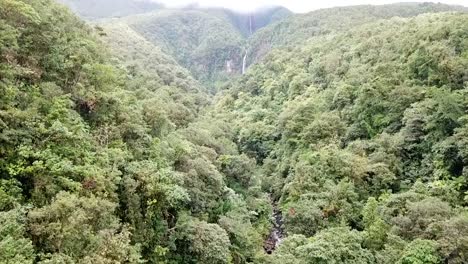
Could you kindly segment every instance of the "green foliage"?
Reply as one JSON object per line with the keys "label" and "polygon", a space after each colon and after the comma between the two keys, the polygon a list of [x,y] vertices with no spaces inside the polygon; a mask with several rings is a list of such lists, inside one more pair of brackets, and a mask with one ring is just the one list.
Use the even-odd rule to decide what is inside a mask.
{"label": "green foliage", "polygon": [[178,239],[176,243],[184,244],[183,248],[187,248],[188,252],[182,252],[182,259],[183,263],[205,263],[209,264],[222,263],[230,263],[230,251],[229,253],[230,243],[229,238],[225,230],[216,224],[210,224],[203,221],[199,221],[191,219],[181,219],[180,223],[178,223]]}
{"label": "green foliage", "polygon": [[[234,263],[245,263],[252,259],[255,259],[257,254],[263,250],[261,246],[263,242],[263,233],[262,226],[258,224],[258,220],[262,217],[261,206],[257,205],[253,206],[245,202],[241,196],[233,192],[227,197],[230,205],[230,210],[223,216],[219,217],[218,224],[228,233],[231,243],[231,255]],[[248,196],[254,196],[254,193],[249,193]],[[256,211],[248,211],[252,209]],[[270,213],[268,210],[268,217]]]}
{"label": "green foliage", "polygon": [[[142,15],[126,17],[118,20],[109,20],[101,23],[104,29],[103,34],[107,34],[106,28],[115,27],[115,24],[121,24],[128,31],[133,31],[117,41],[136,40],[146,42],[156,47],[151,49],[160,49],[173,57],[207,87],[211,90],[217,88],[218,84],[242,73],[245,50],[244,45],[247,38],[257,30],[288,16],[290,11],[281,7],[272,7],[258,10],[250,14],[238,13],[230,10],[218,8],[195,8],[173,9],[163,9]],[[76,5],[69,3],[72,7]]]}
{"label": "green foliage", "polygon": [[[233,26],[227,18],[209,14],[211,13],[201,10],[160,10],[162,11],[127,18],[123,20],[129,27],[156,46],[160,47],[166,52],[176,58],[179,63],[187,68],[200,80],[206,81],[213,80],[221,77],[220,74],[230,74],[229,67],[234,72],[239,72],[242,64],[242,46],[243,38],[239,31]],[[233,66],[226,66],[229,64]]]}
{"label": "green foliage", "polygon": [[84,264],[94,259],[98,262],[105,263],[112,260],[120,262],[125,261],[132,263],[138,263],[139,259],[139,254],[138,249],[130,245],[129,232],[125,230],[118,232],[119,227],[118,220],[113,213],[116,207],[113,203],[94,197],[86,198],[63,192],[57,195],[55,200],[48,206],[33,210],[28,214],[29,222],[29,229],[37,246],[39,246],[46,260],[54,262],[57,254],[67,256],[73,260],[81,260]]}
{"label": "green foliage", "polygon": [[251,185],[251,181],[254,175],[255,163],[252,159],[250,159],[245,155],[236,156],[228,155],[224,155],[219,158],[219,162],[221,167],[221,172],[223,172],[226,176],[229,184],[234,187],[237,187],[236,190],[240,190],[247,189]]}
{"label": "green foliage", "polygon": [[5,211],[10,210],[15,208],[17,204],[19,204],[23,199],[21,192],[22,190],[19,182],[13,179],[7,180],[2,179],[1,181],[0,179],[0,209],[1,211]]}
{"label": "green foliage", "polygon": [[393,17],[413,17],[425,13],[431,13],[455,11],[467,11],[466,7],[431,3],[400,3],[380,6],[358,6],[331,8],[314,11],[307,14],[292,16],[271,25],[260,31],[249,40],[249,54],[248,66],[260,61],[268,55],[271,50],[292,46],[298,46],[310,39],[319,36],[337,32],[344,32],[355,27],[377,21],[383,19],[389,19]]}
{"label": "green foliage", "polygon": [[368,248],[375,249],[377,250],[382,249],[386,242],[387,242],[388,234],[390,227],[380,216],[378,210],[378,203],[375,198],[371,197],[368,200],[363,210],[362,214],[363,218],[363,222],[365,229],[366,234],[365,241],[365,246]]}
{"label": "green foliage", "polygon": [[405,249],[401,258],[397,263],[406,264],[421,264],[440,263],[440,259],[436,251],[436,246],[435,242],[428,240],[422,240],[418,239],[411,242]]}
{"label": "green foliage", "polygon": [[465,253],[468,252],[467,244],[468,238],[468,229],[467,227],[468,217],[466,213],[463,213],[459,215],[437,224],[433,226],[434,233],[436,234],[438,247],[440,253],[443,257],[446,260],[450,263],[465,263],[468,259],[468,255]]}
{"label": "green foliage", "polygon": [[301,236],[293,236],[285,240],[273,257],[271,263],[357,263],[375,263],[374,258],[369,250],[362,248],[362,235],[356,231],[351,231],[346,228],[334,228],[327,229],[308,239]]}
{"label": "green foliage", "polygon": [[287,229],[290,233],[301,234],[308,236],[312,236],[319,230],[325,227],[338,225],[353,222],[358,215],[360,205],[357,200],[358,196],[355,192],[354,187],[351,182],[341,181],[337,184],[327,182],[319,188],[321,191],[316,193],[308,192],[304,193],[296,202],[287,203],[287,213],[285,216],[285,222]]}
{"label": "green foliage", "polygon": [[[164,262],[184,256],[182,249],[174,246],[173,233],[179,218],[179,212],[190,212],[194,221],[207,224],[204,232],[213,236],[225,231],[213,223],[230,210],[223,173],[218,162],[221,156],[242,157],[247,163],[252,162],[238,154],[231,139],[230,129],[225,122],[199,118],[199,113],[210,101],[205,89],[171,58],[156,49],[131,29],[120,24],[93,30],[68,13],[65,9],[49,1],[5,1],[1,3],[1,19],[2,37],[0,49],[1,80],[0,133],[0,209],[11,214],[21,203],[30,205],[27,228],[31,241],[23,234],[23,221],[14,222],[14,217],[5,218],[5,227],[17,225],[16,229],[5,229],[2,238],[5,260],[28,263],[33,259],[46,263],[138,263],[142,261]],[[229,227],[230,237],[226,233],[212,243],[205,245],[202,240],[192,244],[192,250],[204,260],[218,263],[218,255],[207,252],[212,246],[218,246],[224,250],[223,261],[227,262],[231,257],[231,240],[242,241],[245,253],[253,256],[262,243],[252,224],[261,219],[252,219],[251,233],[257,237],[253,239],[241,232],[242,225]],[[244,219],[251,216],[243,197],[239,196],[239,206],[225,219]],[[97,35],[108,42],[117,60],[111,63],[110,54],[102,48]],[[230,178],[252,177],[253,163],[246,172],[232,171]],[[200,234],[191,229],[189,238],[195,240]],[[254,184],[256,180],[242,186],[242,192]],[[132,34],[136,38],[126,38],[125,33]],[[112,63],[122,63],[119,69]]]}
{"label": "green foliage", "polygon": [[262,28],[281,20],[291,15],[293,13],[284,7],[278,6],[267,6],[248,13],[234,11],[226,9],[222,9],[210,8],[208,11],[211,13],[219,13],[219,15],[226,16],[231,22],[242,34],[242,35],[247,37],[251,35]]}
{"label": "green foliage", "polygon": [[[297,263],[467,263],[468,247],[467,189],[467,79],[468,19],[465,13],[424,14],[463,8],[431,4],[399,4],[380,7],[366,6],[323,10],[282,20],[258,32],[250,40],[248,56],[255,62],[266,52],[270,54],[239,79],[234,78],[241,68],[247,34],[244,22],[251,17],[217,9],[161,10],[147,14],[103,21],[93,29],[50,0],[0,0],[0,263]],[[272,228],[272,211],[282,210],[283,226],[275,213],[276,228],[285,230],[285,239],[272,255],[264,254],[262,247]],[[104,14],[99,6],[91,16],[112,16],[124,7],[130,14],[158,7],[151,4],[117,1]],[[252,14],[259,19],[253,31],[287,14],[282,8]],[[89,11],[91,2],[82,1],[75,7]],[[213,87],[229,89],[212,97]],[[281,48],[269,53],[271,46]],[[228,77],[230,82],[217,86]]]}
{"label": "green foliage", "polygon": [[[438,263],[444,260],[463,263],[465,254],[443,235],[461,219],[466,201],[465,158],[466,70],[466,40],[467,16],[463,13],[426,14],[411,18],[421,12],[446,10],[447,6],[404,4],[408,12],[398,11],[402,6],[370,7],[357,7],[313,12],[327,14],[327,21],[311,14],[291,18],[277,24],[278,28],[285,26],[285,34],[290,34],[291,48],[273,50],[260,64],[254,66],[226,92],[217,109],[230,117],[235,126],[238,145],[242,151],[261,165],[263,188],[279,201],[288,235],[300,234],[313,240],[324,231],[344,225],[359,231],[359,245],[372,257],[361,262],[394,263],[411,260],[420,250],[427,252],[428,260]],[[315,263],[320,260],[305,260],[297,250],[288,249],[288,253],[282,253],[281,248],[273,254],[272,261],[284,254],[278,263]],[[292,30],[284,25],[313,18],[316,22],[313,27],[303,23],[303,31]],[[294,41],[301,40],[301,32],[316,29],[316,34],[304,35],[311,39],[303,45]],[[409,18],[393,18],[372,23],[374,19],[391,16],[392,11]],[[326,12],[350,12],[342,21]],[[464,240],[464,234],[454,235],[454,241]],[[271,34],[272,26],[258,34]],[[427,240],[430,246],[414,241]],[[330,264],[334,257],[326,255]],[[340,250],[330,249],[330,255]]]}
{"label": "green foliage", "polygon": [[0,263],[7,263],[30,264],[34,262],[35,254],[32,242],[26,235],[25,218],[25,213],[23,209],[12,209],[14,210],[0,212]]}

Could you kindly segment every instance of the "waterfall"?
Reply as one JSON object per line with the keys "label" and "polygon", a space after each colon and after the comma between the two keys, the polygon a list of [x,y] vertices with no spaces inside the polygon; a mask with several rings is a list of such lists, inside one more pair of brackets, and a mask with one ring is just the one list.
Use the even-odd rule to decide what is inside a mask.
{"label": "waterfall", "polygon": [[242,69],[242,74],[245,74],[246,68],[246,63],[248,51],[246,49],[245,54],[243,58]]}
{"label": "waterfall", "polygon": [[[245,74],[247,65],[246,63],[247,63],[248,50],[246,50],[244,56],[243,55],[242,70],[242,75]],[[253,18],[253,14],[249,14],[249,32],[251,36],[253,33],[253,24],[252,20]]]}
{"label": "waterfall", "polygon": [[253,14],[249,15],[249,25],[250,35],[254,34],[253,33],[252,28],[252,15]]}

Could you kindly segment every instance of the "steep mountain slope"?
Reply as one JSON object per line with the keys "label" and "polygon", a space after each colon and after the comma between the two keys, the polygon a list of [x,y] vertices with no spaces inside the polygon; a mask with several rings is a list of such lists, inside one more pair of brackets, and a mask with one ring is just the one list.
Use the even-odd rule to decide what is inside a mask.
{"label": "steep mountain slope", "polygon": [[285,46],[289,46],[300,45],[309,39],[313,37],[336,32],[344,31],[363,24],[376,21],[380,19],[386,19],[397,16],[400,17],[410,17],[425,13],[431,13],[451,11],[461,11],[468,12],[468,8],[443,4],[425,3],[399,3],[397,4],[375,6],[359,6],[341,7],[317,10],[306,14],[296,15],[273,24],[259,31],[249,40],[247,65],[254,64],[260,60],[274,48]]}
{"label": "steep mountain slope", "polygon": [[[268,202],[255,181],[254,162],[237,151],[229,126],[224,121],[201,116],[210,99],[204,88],[171,59],[126,27],[118,25],[107,29],[107,36],[101,27],[93,30],[60,6],[49,0],[0,0],[0,263],[7,263],[162,263],[230,263],[232,259],[252,259],[260,251],[269,213]],[[104,48],[97,36],[112,42],[113,56]],[[249,193],[248,200],[240,192]],[[236,179],[243,179],[238,185]]]}
{"label": "steep mountain slope", "polygon": [[[127,25],[123,23],[109,23],[103,27],[98,27],[101,33],[101,39],[111,48],[112,52],[118,59],[119,64],[125,66],[128,73],[128,78],[127,87],[136,91],[148,90],[143,92],[139,92],[142,96],[141,100],[152,98],[152,104],[158,104],[161,112],[159,114],[166,113],[169,118],[167,125],[177,127],[185,126],[197,116],[199,111],[209,104],[208,90],[198,83],[190,74],[186,69],[178,65],[176,61],[146,40],[134,31]],[[164,121],[161,118],[159,122]]]}
{"label": "steep mountain slope", "polygon": [[163,8],[164,6],[153,1],[147,0],[76,0],[58,0],[59,2],[64,4],[71,8],[72,10],[80,16],[86,19],[95,19],[111,17],[119,17],[148,12],[154,10]]}
{"label": "steep mountain slope", "polygon": [[[223,17],[214,15],[201,10],[162,10],[147,14],[128,17],[121,20],[127,24],[136,32],[149,41],[171,55],[192,72],[195,76],[201,80],[212,80],[222,76],[220,75],[238,72],[241,62],[241,55],[244,41],[240,32],[232,25],[228,19]],[[113,20],[108,23],[115,23]]]}
{"label": "steep mountain slope", "polygon": [[[358,264],[468,263],[468,14],[452,12],[418,15],[427,11],[442,10],[447,6],[408,4],[374,7],[365,6],[324,10],[280,21],[270,28],[282,38],[271,37],[273,49],[242,76],[237,76],[250,32],[251,16],[240,16],[238,25],[226,10],[165,10],[101,22],[91,27],[51,0],[0,0],[0,263],[39,264],[60,263],[276,264],[329,263]],[[214,97],[210,93],[210,86],[224,77],[228,80]],[[264,16],[264,21],[274,20],[279,9]],[[308,20],[311,14],[322,14],[319,20]],[[246,18],[249,22],[249,33],[241,26]],[[284,231],[279,238],[274,229]],[[231,73],[226,74],[230,60]]]}
{"label": "steep mountain slope", "polygon": [[281,7],[265,8],[249,14],[243,14],[224,9],[215,8],[203,9],[198,7],[173,10],[162,10],[143,15],[124,18],[123,21],[143,37],[174,57],[180,64],[189,69],[196,78],[211,86],[214,81],[224,81],[245,71],[247,67],[259,61],[273,49],[281,47],[299,45],[312,37],[346,30],[367,23],[396,16],[403,17],[409,17],[428,12],[467,11],[465,7],[428,3],[399,3],[390,5],[374,6],[359,6],[332,8],[315,11],[307,14],[290,16],[292,12]]}
{"label": "steep mountain slope", "polygon": [[286,17],[290,14],[289,10],[279,7],[261,9],[250,14],[243,14],[224,9],[213,8],[207,9],[194,8],[178,9],[167,9],[136,16],[132,16],[116,20],[105,21],[103,24],[125,23],[137,33],[150,42],[175,58],[183,66],[190,70],[192,74],[206,85],[212,86],[214,81],[226,80],[231,76],[239,75],[242,71],[245,45],[246,38],[262,27]]}
{"label": "steep mountain slope", "polygon": [[[236,123],[239,148],[263,166],[263,187],[269,189],[279,201],[285,220],[285,228],[289,235],[272,258],[267,258],[263,263],[340,263],[345,259],[345,263],[412,263],[409,259],[418,259],[425,263],[466,263],[468,248],[459,244],[468,239],[468,229],[452,233],[460,223],[468,223],[467,210],[468,170],[466,141],[468,110],[468,14],[458,13],[424,14],[410,19],[394,18],[356,27],[345,32],[317,37],[304,44],[291,49],[274,51],[259,65],[253,67],[220,101],[217,110],[231,117],[231,122]],[[426,253],[419,256],[415,255],[418,250]]]}
{"label": "steep mountain slope", "polygon": [[244,37],[248,37],[260,29],[269,25],[273,23],[281,20],[294,14],[289,10],[283,7],[264,7],[251,12],[245,13],[238,12],[226,9],[217,8],[203,9],[204,11],[221,16],[227,17],[234,26],[241,32]]}

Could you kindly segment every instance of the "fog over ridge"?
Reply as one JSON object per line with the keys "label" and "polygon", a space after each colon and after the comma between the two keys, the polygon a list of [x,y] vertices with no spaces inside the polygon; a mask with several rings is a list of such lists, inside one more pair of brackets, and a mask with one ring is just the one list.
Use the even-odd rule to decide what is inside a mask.
{"label": "fog over ridge", "polygon": [[[202,7],[222,7],[243,12],[247,12],[268,6],[283,6],[295,12],[300,13],[308,12],[316,9],[340,6],[360,5],[369,4],[377,5],[394,3],[399,2],[432,2],[426,0],[401,1],[389,0],[338,0],[318,1],[310,0],[312,1],[296,0],[237,0],[235,1],[229,0],[152,0],[161,3],[169,7],[180,7],[193,4]],[[468,0],[441,0],[439,1],[431,1],[434,2],[447,4],[468,6]]]}

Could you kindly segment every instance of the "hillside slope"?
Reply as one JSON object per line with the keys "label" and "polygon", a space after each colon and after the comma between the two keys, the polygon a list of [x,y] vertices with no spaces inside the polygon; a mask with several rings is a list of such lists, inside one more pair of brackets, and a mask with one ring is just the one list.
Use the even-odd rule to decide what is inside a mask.
{"label": "hillside slope", "polygon": [[[264,263],[340,263],[344,258],[346,263],[413,263],[408,259],[432,259],[432,263],[463,263],[467,261],[468,248],[462,244],[468,237],[468,229],[453,232],[459,224],[467,223],[468,158],[466,141],[468,110],[468,14],[458,13],[423,14],[415,18],[394,18],[353,28],[345,32],[317,37],[302,45],[286,50],[277,50],[268,55],[261,64],[252,67],[219,101],[217,111],[229,116],[236,127],[237,142],[241,151],[256,159],[263,169],[263,187],[278,199],[284,218],[284,226],[289,236],[271,258],[266,258]],[[423,256],[415,255],[418,250],[423,250]]]}
{"label": "hillside slope", "polygon": [[244,37],[248,37],[253,34],[260,29],[265,27],[275,22],[279,21],[294,14],[286,8],[278,6],[278,7],[272,6],[274,7],[269,7],[261,8],[251,12],[238,12],[226,9],[218,8],[209,8],[201,9],[207,12],[216,15],[226,17],[230,20],[231,24],[241,32]]}
{"label": "hillside slope", "polygon": [[[228,74],[238,72],[242,54],[244,40],[241,34],[230,22],[227,18],[215,15],[199,10],[162,10],[157,12],[124,18],[123,22],[129,25],[132,29],[154,45],[159,47],[165,52],[176,58],[179,63],[191,71],[193,75],[202,80],[212,80],[218,78],[218,74]],[[108,23],[115,23],[113,20]]]}
{"label": "hillside slope", "polygon": [[[68,263],[72,264],[143,263],[185,264],[292,264],[315,263],[363,264],[468,264],[468,13],[459,12],[431,12],[460,9],[434,4],[403,4],[329,9],[291,17],[258,31],[259,36],[266,33],[271,44],[245,74],[240,75],[239,65],[246,53],[252,15],[242,16],[238,25],[225,9],[160,10],[140,15],[86,23],[52,0],[0,0],[0,263],[37,264]],[[265,16],[263,21],[271,21],[285,12],[281,8]],[[248,33],[241,25],[249,19]],[[212,87],[221,88],[212,96]]]}
{"label": "hillside slope", "polygon": [[195,77],[206,85],[212,86],[213,82],[226,80],[242,73],[246,39],[256,31],[269,24],[282,19],[290,15],[290,11],[280,7],[260,9],[250,14],[244,14],[220,8],[207,8],[167,9],[140,15],[105,21],[101,25],[120,23],[125,23],[142,37],[172,56],[182,65],[189,70]]}
{"label": "hillside slope", "polygon": [[[51,0],[0,0],[0,9],[0,192],[0,263],[136,263],[230,263],[232,259],[252,259],[260,251],[270,209],[266,198],[256,185],[253,161],[237,151],[229,125],[223,121],[203,116],[210,98],[205,89],[174,61],[126,27],[98,28],[94,30]],[[112,43],[110,53],[97,37]],[[241,194],[249,191],[249,200]],[[242,184],[236,184],[236,178],[242,179]]]}
{"label": "hillside slope", "polygon": [[118,60],[118,64],[124,66],[128,73],[128,77],[127,88],[136,91],[148,90],[142,93],[141,101],[149,98],[147,97],[153,97],[153,103],[157,103],[162,111],[166,112],[169,116],[171,121],[171,125],[177,127],[185,126],[197,116],[199,111],[209,104],[210,98],[208,89],[204,87],[192,77],[189,71],[179,65],[174,59],[146,40],[134,31],[127,25],[123,23],[109,23],[102,27],[98,27],[101,33],[101,38],[108,46],[114,55]]}
{"label": "hillside slope", "polygon": [[370,5],[366,6],[361,6],[339,7],[319,10],[304,14],[295,15],[268,26],[260,30],[249,39],[248,48],[248,65],[254,64],[260,60],[273,49],[286,46],[291,46],[300,45],[312,37],[323,35],[336,32],[341,32],[357,26],[383,19],[388,19],[396,16],[401,17],[410,17],[425,13],[431,13],[453,11],[459,11],[468,12],[468,8],[443,4],[425,3],[399,3],[394,4],[374,6]]}

